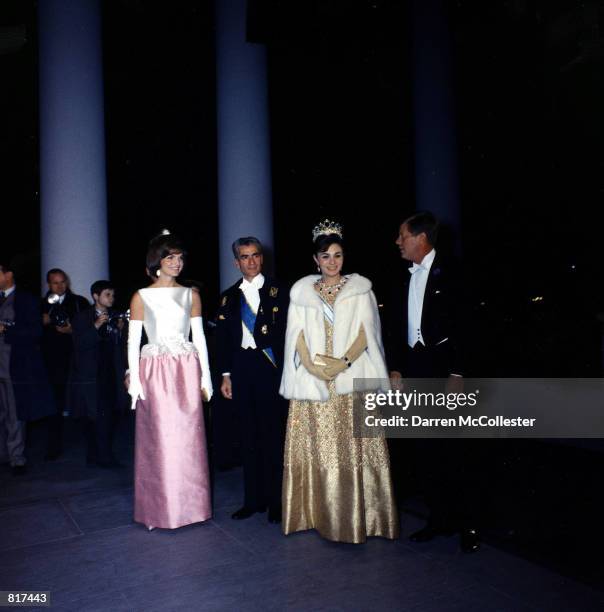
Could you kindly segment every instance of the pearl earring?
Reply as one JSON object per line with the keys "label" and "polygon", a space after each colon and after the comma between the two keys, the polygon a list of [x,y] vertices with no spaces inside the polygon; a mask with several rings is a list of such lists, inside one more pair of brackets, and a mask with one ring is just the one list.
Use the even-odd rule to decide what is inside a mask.
{"label": "pearl earring", "polygon": [[321,270],[320,266],[317,266],[317,271],[320,272],[321,272]]}
{"label": "pearl earring", "polygon": [[159,268],[156,272],[156,276],[159,277],[160,277],[160,272]]}

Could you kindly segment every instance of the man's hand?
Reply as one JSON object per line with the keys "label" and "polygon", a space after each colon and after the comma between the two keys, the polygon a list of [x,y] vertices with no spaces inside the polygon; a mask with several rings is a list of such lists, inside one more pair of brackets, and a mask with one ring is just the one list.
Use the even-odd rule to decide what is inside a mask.
{"label": "man's hand", "polygon": [[43,313],[42,317],[43,325],[45,326],[50,325],[51,321],[50,317],[48,313]]}
{"label": "man's hand", "polygon": [[0,323],[0,334],[3,334],[5,331],[5,327],[4,325]]}
{"label": "man's hand", "polygon": [[463,377],[450,374],[447,380],[445,386],[445,393],[454,393],[458,394],[463,392],[464,388],[464,381]]}
{"label": "man's hand", "polygon": [[107,323],[109,319],[109,316],[107,312],[102,312],[99,316],[95,321],[94,325],[97,330],[99,330],[101,326]]}
{"label": "man's hand", "polygon": [[127,391],[130,385],[130,375],[131,374],[127,373],[124,379],[124,384]]}
{"label": "man's hand", "polygon": [[65,334],[72,334],[72,327],[70,323],[68,323],[65,325],[60,327],[55,325],[55,329],[60,333]]}
{"label": "man's hand", "polygon": [[225,399],[232,399],[232,385],[231,378],[228,374],[223,377],[222,383],[220,389],[222,394]]}
{"label": "man's hand", "polygon": [[390,371],[389,374],[390,379],[394,390],[402,391],[404,388],[404,384],[401,372],[395,371]]}

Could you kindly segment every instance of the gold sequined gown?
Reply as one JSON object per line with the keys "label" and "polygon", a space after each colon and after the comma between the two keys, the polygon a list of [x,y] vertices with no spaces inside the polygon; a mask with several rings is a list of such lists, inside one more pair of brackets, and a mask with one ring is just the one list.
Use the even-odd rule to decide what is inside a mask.
{"label": "gold sequined gown", "polygon": [[[285,534],[314,528],[325,538],[334,541],[362,544],[368,536],[379,536],[393,539],[399,536],[398,514],[393,492],[387,443],[383,438],[353,438],[353,394],[337,395],[335,391],[335,380],[328,383],[329,398],[326,402],[290,400],[284,455],[283,501],[283,530]],[[333,356],[333,327],[325,318],[327,354]],[[334,297],[329,300],[333,306]]]}

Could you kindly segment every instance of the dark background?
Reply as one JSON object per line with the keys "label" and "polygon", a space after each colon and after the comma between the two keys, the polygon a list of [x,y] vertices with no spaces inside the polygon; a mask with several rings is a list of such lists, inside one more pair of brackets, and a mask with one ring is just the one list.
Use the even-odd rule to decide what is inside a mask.
{"label": "dark background", "polygon": [[[464,273],[470,354],[468,373],[477,376],[602,376],[602,243],[604,179],[604,13],[601,2],[568,0],[460,0],[447,3],[452,44],[461,193],[463,241],[458,246]],[[268,46],[276,266],[276,275],[289,282],[314,271],[310,250],[312,227],[325,215],[345,225],[347,268],[372,278],[379,301],[403,268],[394,242],[399,221],[415,209],[410,4],[402,0],[250,0],[248,39]],[[134,290],[145,284],[144,257],[148,240],[165,226],[181,236],[189,247],[188,277],[202,281],[205,312],[212,317],[219,294],[217,226],[214,31],[212,2],[151,3],[140,0],[113,0],[103,3],[106,141],[111,275],[125,304]],[[490,511],[492,540],[594,582],[603,579],[589,553],[600,537],[602,454],[538,441],[490,445],[492,472],[484,477],[495,486]],[[0,6],[0,83],[1,251],[19,263],[22,282],[39,291],[39,234],[36,3],[31,0],[4,0]],[[577,523],[587,532],[576,538]]]}
{"label": "dark background", "polygon": [[[479,359],[472,367],[476,375],[598,375],[601,371],[601,330],[597,315],[602,310],[601,249],[604,143],[604,10],[599,2],[460,0],[446,3],[451,31],[461,192],[463,240],[457,245],[465,272],[469,316]],[[402,267],[394,242],[399,221],[415,209],[410,4],[402,0],[250,0],[248,16],[248,39],[268,46],[275,230],[276,274],[290,283],[314,269],[310,254],[311,228],[325,215],[343,223],[348,246],[346,268],[371,277],[380,300]],[[143,263],[148,239],[165,226],[183,237],[190,250],[186,276],[203,282],[206,314],[213,315],[219,290],[217,228],[214,31],[212,2],[149,3],[138,0],[117,0],[103,3],[110,269],[125,304],[134,290],[145,283]],[[0,8],[1,44],[0,161],[2,169],[2,253],[20,262],[23,279],[38,290],[39,242],[36,3],[28,0],[5,0]],[[22,27],[23,41],[14,36],[14,27]]]}

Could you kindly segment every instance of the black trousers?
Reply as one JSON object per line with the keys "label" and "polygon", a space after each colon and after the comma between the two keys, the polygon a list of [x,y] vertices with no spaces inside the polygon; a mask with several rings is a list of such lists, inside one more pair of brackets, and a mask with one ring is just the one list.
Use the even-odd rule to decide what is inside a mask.
{"label": "black trousers", "polygon": [[116,429],[119,419],[119,413],[114,410],[99,410],[96,419],[87,418],[85,422],[85,430],[87,446],[86,451],[86,458],[88,462],[111,462],[114,458],[112,447]]}
{"label": "black trousers", "polygon": [[241,427],[243,470],[244,474],[244,506],[261,510],[267,507],[277,510],[281,508],[281,496],[284,443],[288,404],[278,393],[282,371],[274,367],[265,355],[258,349],[241,349],[236,353],[233,370],[231,374],[233,399]]}
{"label": "black trousers", "polygon": [[[238,465],[242,465],[241,446],[241,435],[240,431],[241,425],[237,416],[236,404],[231,400],[227,400],[219,393],[215,393],[212,400],[211,418],[210,422],[212,435],[212,458],[217,470],[227,470]],[[214,382],[214,389],[220,389],[221,379]]]}
{"label": "black trousers", "polygon": [[438,529],[453,531],[466,528],[480,528],[482,524],[483,504],[483,489],[480,471],[484,465],[484,450],[486,440],[474,439],[421,439],[413,441],[413,454],[414,470],[429,510],[428,522]]}
{"label": "black trousers", "polygon": [[[410,443],[412,471],[419,488],[423,493],[430,512],[429,521],[437,528],[448,530],[479,527],[481,522],[483,502],[482,483],[479,471],[484,464],[484,456],[485,440],[471,439],[438,439],[399,440],[403,443]],[[426,347],[418,343],[414,348],[408,348],[404,377],[412,379],[430,378],[443,379],[443,385],[449,374],[449,358],[446,343],[435,347]]]}
{"label": "black trousers", "polygon": [[72,337],[55,333],[58,337],[46,338],[42,346],[44,362],[55,403],[56,414],[46,417],[47,439],[47,452],[51,455],[61,453],[63,448],[63,412],[67,409],[68,391],[68,383],[72,354]]}
{"label": "black trousers", "polygon": [[67,383],[60,381],[51,381],[51,387],[55,401],[56,413],[50,416],[46,417],[47,434],[48,438],[47,445],[47,452],[50,454],[57,454],[62,452],[63,444],[63,412],[66,408],[67,398]]}

